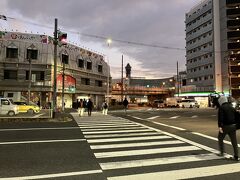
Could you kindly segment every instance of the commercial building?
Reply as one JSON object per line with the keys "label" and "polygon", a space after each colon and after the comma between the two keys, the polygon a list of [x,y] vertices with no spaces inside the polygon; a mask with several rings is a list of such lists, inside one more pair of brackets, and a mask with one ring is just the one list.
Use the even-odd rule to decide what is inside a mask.
{"label": "commercial building", "polygon": [[[39,101],[42,107],[48,106],[52,100],[53,92],[54,71],[53,44],[53,39],[46,35],[29,34],[12,32],[0,32],[0,96],[19,98],[28,98],[30,93],[30,100],[34,102]],[[64,86],[64,97],[65,107],[72,107],[73,103],[77,99],[91,97],[94,103],[97,107],[100,107],[106,95],[107,89],[108,65],[105,61],[103,55],[93,52],[71,44],[68,44],[63,46],[58,46],[57,57],[57,107],[61,107],[62,103],[62,98],[63,84]]]}
{"label": "commercial building", "polygon": [[186,49],[187,85],[190,92],[206,92],[206,94],[213,92],[222,92],[225,94],[238,98],[240,97],[240,33],[240,0],[204,0],[193,8],[187,13],[185,18],[186,30]]}

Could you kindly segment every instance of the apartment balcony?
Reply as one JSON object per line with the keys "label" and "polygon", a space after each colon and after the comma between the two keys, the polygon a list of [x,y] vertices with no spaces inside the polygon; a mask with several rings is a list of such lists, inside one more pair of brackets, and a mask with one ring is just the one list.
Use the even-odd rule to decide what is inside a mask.
{"label": "apartment balcony", "polygon": [[226,3],[227,7],[233,7],[239,5],[240,5],[240,1],[236,0],[226,0]]}
{"label": "apartment balcony", "polygon": [[233,9],[227,9],[227,14],[228,18],[229,16],[234,17],[236,17],[240,15],[240,8],[235,8]]}
{"label": "apartment balcony", "polygon": [[227,38],[230,39],[239,39],[240,37],[240,31],[230,31],[228,32],[227,33]]}
{"label": "apartment balcony", "polygon": [[232,20],[227,20],[227,27],[230,28],[236,28],[240,27],[240,20],[234,19]]}
{"label": "apartment balcony", "polygon": [[[240,50],[240,43],[239,42],[235,42],[233,43],[228,43],[228,49],[231,50]],[[239,38],[240,38],[240,37],[239,36]]]}

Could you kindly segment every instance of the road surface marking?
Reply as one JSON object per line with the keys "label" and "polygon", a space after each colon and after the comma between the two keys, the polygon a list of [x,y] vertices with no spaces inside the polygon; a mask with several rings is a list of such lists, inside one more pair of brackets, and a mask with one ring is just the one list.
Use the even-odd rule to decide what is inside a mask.
{"label": "road surface marking", "polygon": [[147,140],[153,140],[168,139],[172,137],[161,135],[156,135],[158,136],[154,136],[138,137],[134,137],[120,138],[116,138],[100,139],[90,139],[86,140],[90,143],[94,143],[107,142],[112,142],[127,141],[132,141]]}
{"label": "road surface marking", "polygon": [[101,163],[100,164],[101,168],[104,170],[120,169],[125,168],[142,167],[149,166],[162,165],[178,163],[182,163],[199,161],[212,160],[217,159],[221,159],[221,157],[220,157],[215,154],[211,154],[213,153],[209,154],[193,155],[182,156],[172,157],[163,158],[145,159],[130,161],[113,162]]}
{"label": "road surface marking", "polygon": [[190,118],[197,118],[199,116],[196,115],[194,115]]}
{"label": "road surface marking", "polygon": [[126,130],[112,131],[108,131],[94,132],[83,132],[84,135],[95,134],[106,134],[119,133],[123,133],[138,132],[154,132],[152,130],[148,129],[143,129],[141,130]]}
{"label": "road surface marking", "polygon": [[42,175],[28,176],[20,177],[16,177],[2,178],[5,180],[21,180],[38,179],[53,178],[62,177],[75,176],[79,175],[83,175],[94,174],[103,173],[102,170],[90,170],[88,171],[84,171],[72,172],[66,173],[50,174]]}
{"label": "road surface marking", "polygon": [[146,120],[135,116],[127,115],[133,118],[141,120]]}
{"label": "road surface marking", "polygon": [[146,118],[151,120],[153,119],[155,119],[161,116],[154,116],[152,117]]}
{"label": "road surface marking", "polygon": [[101,128],[116,127],[134,127],[138,126],[134,124],[130,124],[128,125],[111,125],[103,126],[101,125],[97,126],[91,125],[93,126],[81,126],[81,129],[88,129]]}
{"label": "road surface marking", "polygon": [[94,153],[97,159],[98,158],[105,158],[114,157],[131,156],[142,155],[157,154],[162,153],[179,152],[188,151],[201,150],[201,149],[195,146],[183,146],[179,147],[162,148],[154,149],[148,149],[134,150],[118,151],[110,152],[106,152]]}
{"label": "road surface marking", "polygon": [[155,132],[139,133],[138,132],[136,133],[120,134],[115,134],[99,135],[85,135],[85,138],[89,138],[89,139],[93,138],[97,138],[112,137],[119,137],[126,136],[130,137],[132,136],[136,137],[137,136],[152,135],[158,135],[161,133]]}
{"label": "road surface marking", "polygon": [[0,129],[0,131],[25,131],[40,130],[59,130],[74,129],[79,129],[79,127],[60,127],[58,128],[29,128],[15,129]]}
{"label": "road surface marking", "polygon": [[34,141],[26,141],[10,142],[1,142],[0,145],[4,145],[15,144],[24,144],[39,143],[48,143],[63,142],[77,142],[86,141],[86,139],[68,139],[64,140],[50,140]]}
{"label": "road surface marking", "polygon": [[[217,138],[206,135],[200,133],[194,132],[191,133],[193,134],[207,138],[215,141],[219,141],[218,140]],[[230,141],[228,141],[224,140],[224,143],[231,145],[232,145]],[[240,144],[238,144],[238,147],[240,147]]]}
{"label": "road surface marking", "polygon": [[170,119],[175,119],[181,117],[179,116],[174,116],[172,117],[168,118]]}
{"label": "road surface marking", "polygon": [[180,128],[178,127],[165,124],[153,121],[151,121],[152,123],[164,126],[176,129],[181,131],[185,131],[187,129]]}
{"label": "road surface marking", "polygon": [[240,171],[239,168],[239,163],[235,163],[233,164],[221,165],[206,167],[193,168],[187,169],[175,170],[159,172],[150,173],[138,174],[128,175],[113,177],[108,177],[108,180],[135,180],[158,179],[176,180],[183,179],[191,179],[203,177],[213,176],[225,174],[224,175],[231,173],[235,173]]}
{"label": "road surface marking", "polygon": [[101,128],[87,129],[83,129],[82,132],[87,132],[102,131],[107,131],[118,130],[122,130],[126,129],[130,130],[141,129],[145,129],[147,128],[140,126],[135,127],[137,126],[133,127],[119,127],[105,128]]}
{"label": "road surface marking", "polygon": [[150,142],[134,143],[117,144],[103,145],[90,145],[91,149],[112,149],[119,148],[136,147],[140,147],[151,146],[164,145],[168,145],[172,144],[176,145],[185,143],[185,142],[177,140],[171,140],[167,141],[160,141]]}

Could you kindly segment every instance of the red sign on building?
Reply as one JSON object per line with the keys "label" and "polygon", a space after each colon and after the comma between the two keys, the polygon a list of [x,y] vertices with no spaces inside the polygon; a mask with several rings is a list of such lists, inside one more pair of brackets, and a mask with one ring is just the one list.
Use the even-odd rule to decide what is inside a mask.
{"label": "red sign on building", "polygon": [[[76,79],[69,75],[64,75],[64,92],[71,93],[75,93],[76,87]],[[62,92],[62,81],[63,77],[62,74],[58,74],[57,77],[57,90],[58,92]]]}

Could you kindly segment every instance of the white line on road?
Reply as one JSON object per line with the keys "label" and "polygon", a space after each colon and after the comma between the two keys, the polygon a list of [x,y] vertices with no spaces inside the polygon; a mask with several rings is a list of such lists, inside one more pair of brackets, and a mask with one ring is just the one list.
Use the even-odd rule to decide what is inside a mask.
{"label": "white line on road", "polygon": [[113,134],[101,135],[85,135],[85,138],[89,138],[89,139],[93,138],[97,138],[112,137],[120,137],[125,136],[129,137],[134,136],[134,137],[139,136],[156,135],[158,135],[161,133],[155,132],[150,132],[142,133],[134,132],[136,133],[120,134],[122,133],[117,134]]}
{"label": "white line on road", "polygon": [[39,116],[44,115],[44,113],[40,113],[42,114],[38,114],[32,117],[34,118],[41,117]]}
{"label": "white line on road", "polygon": [[130,124],[128,125],[113,125],[101,126],[103,125],[95,126],[96,125],[88,126],[81,126],[81,129],[88,129],[101,128],[116,127],[134,127],[138,126],[139,127],[138,125],[134,124]]}
{"label": "white line on road", "polygon": [[56,128],[29,128],[15,129],[0,129],[0,131],[25,131],[40,130],[59,130],[74,129],[79,129],[79,127],[58,127]]}
{"label": "white line on road", "polygon": [[136,143],[132,143],[118,144],[102,145],[91,145],[91,149],[113,149],[118,148],[135,147],[142,147],[149,146],[166,145],[174,144],[176,145],[185,143],[185,142],[177,140],[172,140],[168,141],[160,141],[150,142]]}
{"label": "white line on road", "polygon": [[168,118],[170,119],[175,119],[181,117],[179,116],[174,116],[172,117]]}
{"label": "white line on road", "polygon": [[195,146],[184,146],[180,147],[174,147],[168,148],[150,149],[132,150],[122,151],[106,152],[94,153],[97,158],[103,158],[116,157],[129,156],[140,155],[144,155],[164,153],[177,152],[188,151],[201,150],[201,149]]}
{"label": "white line on road", "polygon": [[140,137],[134,137],[120,138],[116,138],[100,139],[91,139],[89,140],[88,138],[88,142],[91,143],[107,142],[112,142],[127,141],[132,141],[147,140],[153,140],[168,139],[172,137],[162,135],[158,136],[160,135],[156,136],[152,136]]}
{"label": "white line on road", "polygon": [[86,139],[67,139],[65,140],[50,140],[34,141],[26,141],[10,142],[1,142],[0,145],[4,145],[15,144],[24,144],[39,143],[47,143],[62,142],[77,142],[75,141],[79,142],[82,141],[86,141]]}
{"label": "white line on road", "polygon": [[145,129],[145,127],[135,125],[137,126],[133,127],[111,127],[110,129],[110,127],[106,129],[107,128],[101,128],[87,129],[82,129],[82,132],[88,132],[101,131],[105,131],[118,130],[122,130],[126,129],[130,130],[141,129]]}
{"label": "white line on road", "polygon": [[163,165],[161,164],[167,165],[165,164],[182,163],[191,162],[209,160],[218,159],[222,158],[214,154],[209,154],[192,155],[172,157],[163,158],[145,159],[130,161],[113,162],[101,163],[100,165],[103,170],[119,169],[124,168],[143,167],[148,166]]}
{"label": "white line on road", "polygon": [[82,175],[95,174],[102,173],[102,170],[90,170],[88,171],[83,171],[75,172],[63,173],[53,174],[39,175],[31,176],[17,177],[1,178],[0,179],[9,180],[22,180],[37,179],[54,178],[60,177],[64,177],[73,176]]}
{"label": "white line on road", "polygon": [[149,129],[135,130],[123,130],[119,131],[121,130],[117,131],[106,131],[92,132],[83,132],[84,136],[85,135],[89,134],[87,135],[94,134],[106,134],[119,133],[123,133],[138,132],[154,132],[148,128]]}
{"label": "white line on road", "polygon": [[153,119],[155,119],[161,116],[154,116],[152,117],[146,118],[151,120]]}
{"label": "white line on road", "polygon": [[199,116],[196,115],[194,115],[190,118],[197,118]]}
{"label": "white line on road", "polygon": [[131,180],[135,180],[158,179],[176,180],[183,179],[191,179],[203,177],[213,176],[225,174],[224,175],[231,173],[235,173],[240,171],[239,168],[239,163],[236,163],[234,164],[221,165],[206,167],[195,168],[187,169],[175,170],[159,172],[142,174],[127,175],[123,176],[112,177],[108,177],[108,180],[127,180],[125,179]]}
{"label": "white line on road", "polygon": [[176,129],[181,131],[185,131],[187,129],[180,128],[178,127],[165,124],[153,121],[152,122],[152,123],[164,126]]}

